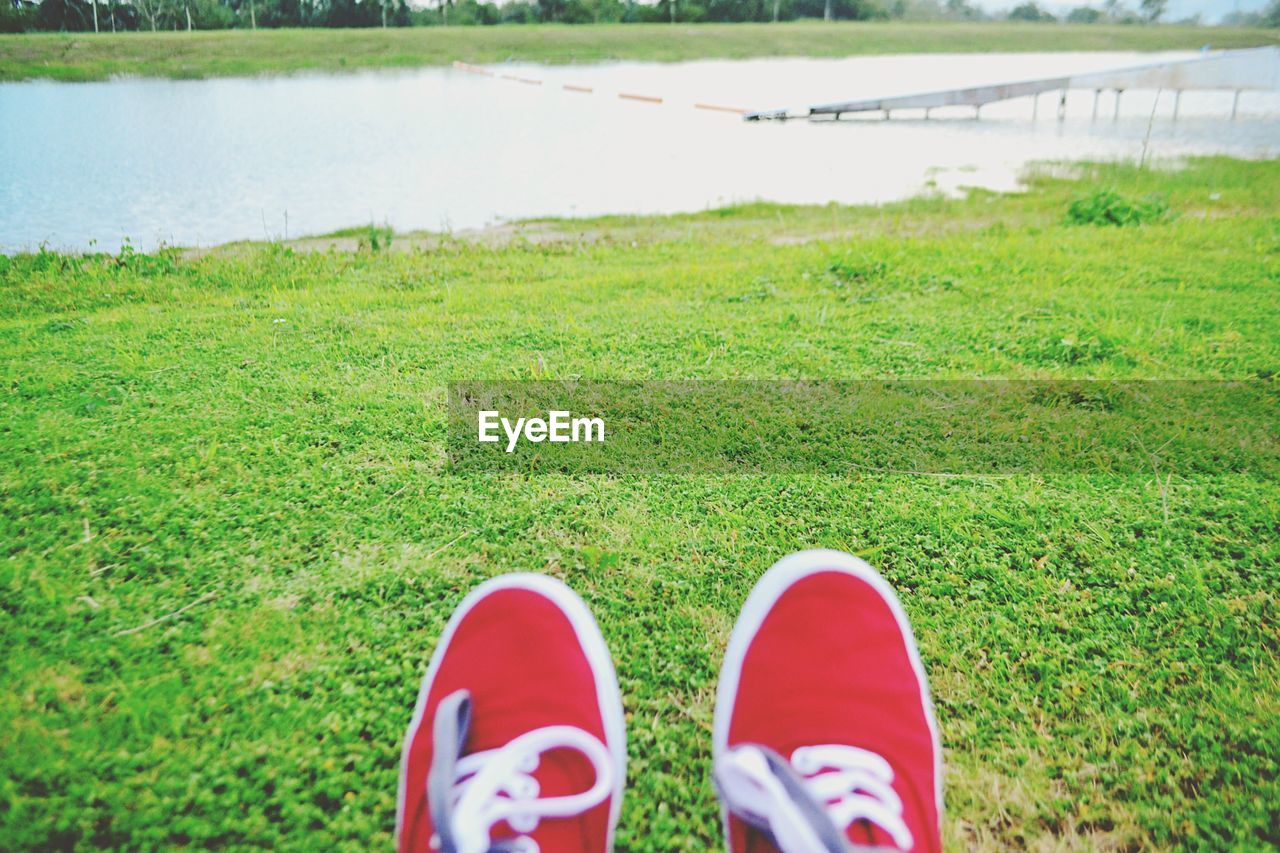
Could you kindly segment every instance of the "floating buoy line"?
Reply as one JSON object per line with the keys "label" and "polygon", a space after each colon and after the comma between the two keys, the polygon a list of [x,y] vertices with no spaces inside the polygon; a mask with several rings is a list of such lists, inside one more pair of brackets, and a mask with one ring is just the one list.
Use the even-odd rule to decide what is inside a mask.
{"label": "floating buoy line", "polygon": [[[593,87],[568,83],[559,86],[562,91],[577,94],[612,96],[619,100],[642,104],[659,105],[670,103],[662,96],[621,91],[615,92],[599,92]],[[451,65],[454,69],[509,82],[513,82],[531,86],[545,86],[545,80],[497,72],[487,67],[456,61]],[[751,110],[718,104],[697,102],[692,104],[692,108],[705,111],[728,113],[739,116],[747,115]]]}

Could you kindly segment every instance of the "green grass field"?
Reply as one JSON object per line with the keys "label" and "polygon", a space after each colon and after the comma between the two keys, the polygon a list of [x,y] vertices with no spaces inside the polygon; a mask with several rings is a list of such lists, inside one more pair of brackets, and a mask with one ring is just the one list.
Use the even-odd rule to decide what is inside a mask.
{"label": "green grass field", "polygon": [[559,63],[617,60],[667,61],[774,56],[838,57],[867,54],[1005,51],[1154,50],[1248,47],[1280,43],[1280,30],[1162,26],[1049,25],[1006,23],[797,22],[781,24],[561,26],[557,25],[344,30],[325,29],[105,34],[56,34],[0,35],[0,81],[40,78],[74,81],[103,79],[117,75],[193,78],[286,72],[442,65],[457,60],[472,62],[529,61]]}
{"label": "green grass field", "polygon": [[[946,837],[954,847],[1255,848],[1280,843],[1279,489],[1269,475],[1188,472],[1153,448],[1151,472],[1022,474],[1000,479],[911,476],[458,476],[443,460],[444,382],[468,378],[1200,377],[1274,382],[1280,366],[1280,163],[1209,159],[1175,173],[1091,166],[1080,180],[1038,177],[1026,195],[917,200],[881,208],[750,205],[693,215],[551,223],[566,239],[491,246],[447,241],[432,248],[302,252],[282,245],[242,246],[203,255],[0,256],[0,640],[0,848],[205,846],[378,849],[391,840],[399,740],[434,642],[451,609],[479,579],[512,570],[541,570],[566,580],[593,606],[616,660],[629,724],[630,775],[618,844],[628,850],[700,849],[720,843],[708,758],[715,678],[731,622],[755,579],[783,553],[812,545],[848,549],[875,563],[901,592],[933,684],[946,752]],[[1161,193],[1172,215],[1124,228],[1067,223],[1068,205],[1104,185],[1131,199]],[[873,300],[832,284],[831,270],[866,261],[889,276]]]}

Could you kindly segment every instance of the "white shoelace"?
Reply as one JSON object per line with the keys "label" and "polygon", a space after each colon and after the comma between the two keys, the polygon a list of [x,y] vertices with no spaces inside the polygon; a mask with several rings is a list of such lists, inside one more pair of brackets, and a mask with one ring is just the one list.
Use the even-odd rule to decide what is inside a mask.
{"label": "white shoelace", "polygon": [[[457,853],[484,853],[492,847],[491,831],[494,826],[504,820],[521,836],[503,842],[505,849],[536,853],[539,845],[526,834],[533,832],[542,818],[560,818],[578,815],[599,804],[610,795],[613,779],[612,761],[607,747],[592,734],[573,726],[548,726],[522,734],[502,747],[462,756],[457,761],[450,822]],[[537,769],[542,754],[556,749],[571,749],[580,753],[592,764],[596,781],[588,790],[570,795],[541,798],[537,781],[531,774]]]}
{"label": "white shoelace", "polygon": [[792,753],[790,765],[811,801],[809,806],[787,789],[787,781],[771,763],[764,749],[747,743],[731,749],[717,761],[716,780],[729,809],[749,822],[768,830],[784,853],[805,853],[831,850],[831,844],[824,837],[824,827],[810,814],[814,805],[821,809],[842,837],[855,821],[864,820],[884,830],[901,850],[911,850],[914,841],[902,815],[903,803],[892,787],[894,773],[888,762],[876,753],[847,745],[818,745],[798,748]]}

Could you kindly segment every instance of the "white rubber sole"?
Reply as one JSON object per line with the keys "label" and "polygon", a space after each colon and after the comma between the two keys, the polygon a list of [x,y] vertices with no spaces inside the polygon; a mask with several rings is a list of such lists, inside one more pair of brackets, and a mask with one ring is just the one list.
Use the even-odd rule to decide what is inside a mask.
{"label": "white rubber sole", "polygon": [[[745,602],[732,631],[718,681],[713,727],[713,762],[727,750],[729,728],[745,656],[764,620],[782,594],[798,581],[811,575],[829,571],[841,572],[860,579],[872,587],[889,606],[905,639],[910,661],[920,685],[923,710],[931,734],[934,758],[936,805],[940,823],[942,815],[942,776],[940,739],[927,680],[907,617],[892,587],[865,561],[841,551],[822,549],[797,552],[779,560],[759,580]],[[729,842],[728,813],[722,808],[722,822],[724,826],[726,849]]]}
{"label": "white rubber sole", "polygon": [[456,628],[473,607],[494,592],[511,589],[525,590],[538,594],[554,603],[570,622],[592,670],[608,748],[615,766],[614,790],[610,805],[608,846],[611,850],[625,786],[627,753],[624,716],[616,674],[609,651],[592,613],[578,595],[562,582],[546,575],[531,573],[513,573],[489,579],[472,590],[457,607],[446,626],[433,654],[417,698],[414,712],[406,732],[402,753],[397,798],[395,837],[398,845],[404,822],[407,762],[410,745],[422,724],[427,698]]}

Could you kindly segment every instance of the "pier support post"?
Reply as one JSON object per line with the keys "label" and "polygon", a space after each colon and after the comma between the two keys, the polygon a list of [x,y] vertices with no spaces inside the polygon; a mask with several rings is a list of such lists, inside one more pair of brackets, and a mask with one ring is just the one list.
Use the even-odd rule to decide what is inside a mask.
{"label": "pier support post", "polygon": [[1231,119],[1235,120],[1237,116],[1238,106],[1241,92],[1237,89],[1234,94],[1231,115]]}
{"label": "pier support post", "polygon": [[1178,118],[1182,89],[1175,90],[1175,101],[1174,103],[1172,120],[1176,122]]}
{"label": "pier support post", "polygon": [[926,107],[924,116],[925,120],[929,120],[930,118],[932,107]]}
{"label": "pier support post", "polygon": [[981,104],[975,104],[974,121],[979,120],[980,116]]}
{"label": "pier support post", "polygon": [[1123,93],[1124,89],[1117,89],[1116,92],[1114,110],[1113,120],[1119,120],[1121,97]]}
{"label": "pier support post", "polygon": [[1032,96],[1033,98],[1033,107],[1032,118],[1033,122],[1037,121],[1038,117],[1038,109],[1039,93],[1037,93]]}
{"label": "pier support post", "polygon": [[1097,120],[1098,109],[1101,91],[1100,89],[1095,89],[1091,120]]}
{"label": "pier support post", "polygon": [[1061,91],[1057,111],[1057,118],[1060,122],[1065,119],[1067,95],[1067,91],[1065,88]]}

